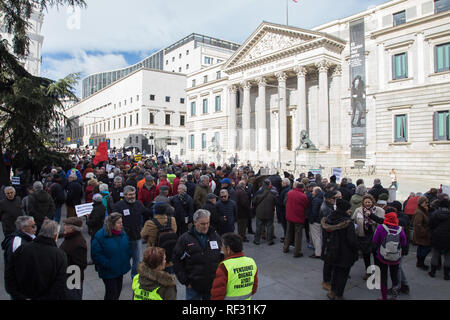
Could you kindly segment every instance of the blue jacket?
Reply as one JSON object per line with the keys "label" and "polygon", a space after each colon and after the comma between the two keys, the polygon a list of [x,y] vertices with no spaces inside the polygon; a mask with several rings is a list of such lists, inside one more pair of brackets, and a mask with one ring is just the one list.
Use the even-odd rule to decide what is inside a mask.
{"label": "blue jacket", "polygon": [[105,279],[111,279],[119,277],[127,273],[131,269],[130,260],[132,255],[131,246],[130,248],[128,237],[123,230],[120,235],[114,235],[110,237],[106,234],[105,226],[96,233],[91,245],[91,257],[96,266],[100,278]]}

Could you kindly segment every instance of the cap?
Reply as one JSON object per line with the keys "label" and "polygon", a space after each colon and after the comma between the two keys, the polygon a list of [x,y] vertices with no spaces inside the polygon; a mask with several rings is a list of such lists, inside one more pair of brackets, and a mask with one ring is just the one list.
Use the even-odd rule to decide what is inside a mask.
{"label": "cap", "polygon": [[83,223],[83,222],[80,218],[76,217],[72,217],[65,219],[63,222],[64,224],[79,227],[81,228]]}
{"label": "cap", "polygon": [[213,199],[218,199],[218,198],[215,194],[211,193],[210,192],[207,196],[207,198],[208,200]]}
{"label": "cap", "polygon": [[222,183],[226,183],[230,185],[231,183],[230,179],[229,178],[225,178],[220,181]]}

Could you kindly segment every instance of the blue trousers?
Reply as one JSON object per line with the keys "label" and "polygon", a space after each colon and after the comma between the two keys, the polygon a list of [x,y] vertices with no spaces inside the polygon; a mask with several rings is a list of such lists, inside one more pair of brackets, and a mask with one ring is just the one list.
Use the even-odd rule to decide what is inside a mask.
{"label": "blue trousers", "polygon": [[134,241],[130,241],[130,244],[132,252],[132,260],[131,275],[132,280],[137,273],[137,269],[138,265],[141,260],[142,252],[142,241],[140,240],[132,240]]}
{"label": "blue trousers", "polygon": [[210,300],[210,294],[205,295],[203,294],[198,293],[198,292],[191,288],[186,287],[186,300]]}

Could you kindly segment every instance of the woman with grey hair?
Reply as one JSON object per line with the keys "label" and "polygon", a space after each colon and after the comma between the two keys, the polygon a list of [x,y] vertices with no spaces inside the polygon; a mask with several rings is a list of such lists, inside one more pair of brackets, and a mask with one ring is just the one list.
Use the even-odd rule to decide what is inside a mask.
{"label": "woman with grey hair", "polygon": [[91,256],[98,272],[105,285],[105,300],[118,300],[122,291],[123,275],[129,272],[131,268],[130,260],[132,253],[128,237],[123,230],[122,215],[119,213],[113,212],[105,220],[105,224],[103,228],[96,233],[91,246]]}
{"label": "woman with grey hair", "polygon": [[356,189],[355,194],[352,196],[350,201],[352,214],[354,213],[357,208],[362,206],[362,202],[363,196],[367,194],[367,189],[364,184],[360,184]]}

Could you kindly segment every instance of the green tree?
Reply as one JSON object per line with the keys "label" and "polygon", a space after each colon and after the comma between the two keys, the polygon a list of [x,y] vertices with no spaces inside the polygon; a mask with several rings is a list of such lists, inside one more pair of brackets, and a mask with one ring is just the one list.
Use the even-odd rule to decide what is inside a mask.
{"label": "green tree", "polygon": [[[1,155],[5,149],[16,154],[15,163],[21,165],[31,161],[34,167],[39,168],[47,164],[56,163],[60,164],[68,160],[68,156],[53,150],[50,141],[51,125],[57,121],[63,121],[70,126],[64,114],[63,98],[76,99],[74,88],[79,79],[79,74],[72,74],[63,79],[56,81],[40,77],[36,77],[27,72],[19,61],[28,54],[30,40],[27,34],[28,22],[34,9],[45,10],[50,6],[58,7],[64,5],[86,7],[85,0],[38,0],[34,1],[20,0],[0,0],[0,20],[7,32],[12,35],[12,44],[0,37],[0,149]],[[2,159],[0,163],[0,184],[7,184],[9,180]]]}

